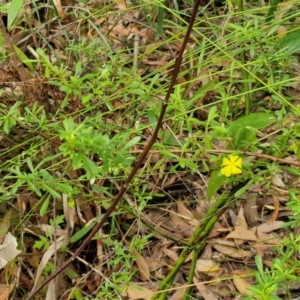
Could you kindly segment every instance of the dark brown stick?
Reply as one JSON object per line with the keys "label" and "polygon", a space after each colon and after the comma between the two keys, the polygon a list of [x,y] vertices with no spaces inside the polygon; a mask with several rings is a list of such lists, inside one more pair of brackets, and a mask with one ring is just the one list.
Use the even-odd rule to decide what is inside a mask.
{"label": "dark brown stick", "polygon": [[113,202],[101,220],[96,224],[80,246],[74,254],[58,269],[50,276],[39,286],[29,294],[26,300],[31,300],[42,288],[59,274],[69,265],[70,265],[81,252],[85,247],[88,243],[99,230],[107,220],[126,191],[127,187],[142,164],[144,160],[157,138],[158,133],[162,124],[171,93],[173,92],[177,77],[179,72],[182,59],[189,38],[192,30],[197,13],[198,7],[200,3],[200,0],[195,0],[192,13],[188,28],[183,41],[181,48],[177,57],[175,61],[174,69],[172,74],[171,81],[164,100],[162,104],[160,113],[156,127],[152,136],[128,177],[125,182],[121,187],[114,199]]}

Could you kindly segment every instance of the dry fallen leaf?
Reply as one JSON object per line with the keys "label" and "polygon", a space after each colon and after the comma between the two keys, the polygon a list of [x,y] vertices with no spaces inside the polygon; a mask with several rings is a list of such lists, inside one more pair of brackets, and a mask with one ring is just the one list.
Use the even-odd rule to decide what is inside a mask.
{"label": "dry fallen leaf", "polygon": [[177,203],[177,205],[178,213],[183,216],[187,218],[187,219],[194,218],[194,216],[192,212],[181,202],[181,201]]}
{"label": "dry fallen leaf", "polygon": [[64,11],[62,7],[61,2],[60,0],[53,0],[53,2],[57,10],[59,17],[61,17],[63,19],[67,19],[69,18],[67,14]]}
{"label": "dry fallen leaf", "polygon": [[17,256],[21,251],[17,249],[18,244],[16,239],[12,234],[8,232],[5,237],[2,245],[0,245],[0,268],[3,268],[6,264]]}
{"label": "dry fallen leaf", "polygon": [[174,251],[170,249],[164,247],[162,250],[169,258],[175,262],[178,260],[178,254]]}
{"label": "dry fallen leaf", "polygon": [[275,230],[280,229],[285,222],[281,221],[271,221],[267,222],[258,226],[257,227],[257,232],[269,233]]}
{"label": "dry fallen leaf", "polygon": [[12,217],[13,210],[11,209],[9,209],[6,213],[4,217],[1,219],[0,228],[0,243],[2,243],[5,237],[10,226],[10,222]]}
{"label": "dry fallen leaf", "polygon": [[236,248],[236,244],[232,242],[218,239],[213,239],[210,241],[209,242],[212,246],[214,248],[221,253],[229,256],[235,258],[241,258],[252,257],[253,255],[254,254],[250,251],[248,251]]}
{"label": "dry fallen leaf", "polygon": [[128,296],[130,300],[139,300],[137,299],[146,300],[150,300],[154,292],[149,289],[146,288],[141,286],[136,283],[129,285],[127,289],[127,296]]}
{"label": "dry fallen leaf", "polygon": [[210,259],[209,260],[203,259],[198,259],[196,263],[196,269],[198,272],[209,273],[219,271],[221,269],[217,263]]}
{"label": "dry fallen leaf", "polygon": [[219,298],[212,292],[208,289],[206,285],[199,283],[201,284],[197,284],[198,282],[196,278],[194,278],[193,281],[196,285],[196,286],[202,297],[206,300],[218,300]]}
{"label": "dry fallen leaf", "polygon": [[271,232],[281,228],[284,223],[283,221],[270,221],[253,228],[251,228],[252,233],[253,232],[256,232],[258,239],[257,241],[270,244],[275,245],[279,244],[281,241],[281,239],[273,235]]}
{"label": "dry fallen leaf", "polygon": [[150,269],[148,264],[144,257],[139,254],[138,251],[134,250],[133,251],[133,255],[137,257],[136,260],[137,266],[138,264],[140,276],[142,280],[146,281],[150,280]]}
{"label": "dry fallen leaf", "polygon": [[119,0],[114,3],[116,3],[116,7],[120,10],[124,10],[128,8],[127,7],[126,0]]}
{"label": "dry fallen leaf", "polygon": [[182,300],[185,294],[185,289],[183,288],[179,288],[172,296],[167,299],[170,300]]}
{"label": "dry fallen leaf", "polygon": [[251,287],[251,284],[250,284],[245,280],[242,278],[238,277],[234,277],[233,280],[233,282],[237,290],[241,293],[247,295],[252,295],[252,292],[247,289],[247,288]]}
{"label": "dry fallen leaf", "polygon": [[251,198],[247,200],[244,207],[244,214],[247,221],[247,223],[249,226],[253,226],[257,224],[258,222],[258,216],[257,209],[256,198],[252,197],[249,197]]}
{"label": "dry fallen leaf", "polygon": [[248,229],[247,223],[245,218],[244,215],[243,207],[241,207],[235,223],[235,227],[239,227],[241,228]]}
{"label": "dry fallen leaf", "polygon": [[5,300],[9,299],[9,295],[13,290],[15,286],[15,285],[14,281],[12,284],[8,285],[4,284],[0,284],[0,300]]}
{"label": "dry fallen leaf", "polygon": [[61,236],[56,240],[56,244],[54,243],[51,244],[44,254],[41,260],[38,268],[36,274],[36,276],[33,289],[34,290],[42,273],[42,272],[44,269],[49,260],[55,252],[56,252],[63,246],[64,246],[68,245],[69,241],[68,237],[66,236]]}
{"label": "dry fallen leaf", "polygon": [[243,240],[246,241],[257,241],[257,238],[253,232],[242,227],[237,227],[234,229],[235,230],[231,232],[224,238],[228,239],[230,238]]}

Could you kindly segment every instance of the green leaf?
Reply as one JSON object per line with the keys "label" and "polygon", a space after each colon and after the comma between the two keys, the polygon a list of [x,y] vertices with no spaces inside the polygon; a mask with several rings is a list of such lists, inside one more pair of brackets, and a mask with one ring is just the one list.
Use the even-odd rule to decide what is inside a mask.
{"label": "green leaf", "polygon": [[22,50],[15,45],[13,45],[15,51],[17,55],[23,64],[24,63],[30,70],[30,71],[34,72],[34,68],[32,63],[31,62],[31,61]]}
{"label": "green leaf", "polygon": [[281,39],[278,43],[278,47],[282,48],[287,47],[288,47],[286,54],[287,56],[292,54],[300,50],[300,30],[297,30],[290,33],[289,33]]}
{"label": "green leaf", "polygon": [[271,0],[270,3],[271,4],[266,17],[266,23],[268,23],[273,19],[274,19],[276,9],[279,3],[279,0]]}
{"label": "green leaf", "polygon": [[263,276],[264,272],[263,267],[262,257],[260,255],[256,255],[255,258],[256,265],[261,275],[262,274]]}
{"label": "green leaf", "polygon": [[197,100],[198,100],[203,97],[206,93],[214,88],[215,80],[212,80],[210,81],[199,88],[193,95],[191,99],[191,100],[188,101],[188,103],[193,103]]}
{"label": "green leaf", "polygon": [[16,121],[12,118],[11,117],[7,117],[5,120],[5,122],[3,126],[3,129],[6,134],[9,134],[11,129],[16,125]]}
{"label": "green leaf", "polygon": [[213,106],[209,111],[209,112],[206,123],[207,123],[207,127],[210,124],[213,119],[215,119],[218,115],[217,110],[217,106]]}
{"label": "green leaf", "polygon": [[141,137],[135,137],[129,141],[124,147],[124,149],[126,149],[130,148],[134,145],[138,143],[141,139]]}
{"label": "green leaf", "polygon": [[94,177],[99,174],[97,173],[99,172],[98,168],[95,163],[88,158],[89,157],[84,156],[82,157],[83,165],[84,168],[87,172],[89,177]]}
{"label": "green leaf", "polygon": [[[73,243],[77,242],[80,239],[95,226],[97,222],[98,222],[103,218],[104,214],[101,214],[95,218],[82,228],[71,237],[70,242]],[[110,215],[111,217],[116,216],[124,213],[120,211],[121,212],[114,212]]]}
{"label": "green leaf", "polygon": [[51,156],[49,156],[45,157],[36,167],[35,169],[37,170],[45,163],[49,161],[53,161],[57,158],[63,154],[59,153]]}
{"label": "green leaf", "polygon": [[240,197],[241,195],[245,193],[248,188],[253,182],[253,180],[250,180],[248,183],[237,191],[234,196],[236,197]]}
{"label": "green leaf", "polygon": [[152,128],[155,128],[157,121],[157,114],[153,109],[149,109],[147,112],[147,116],[149,120],[150,125],[151,123]]}
{"label": "green leaf", "polygon": [[43,216],[47,211],[49,206],[50,200],[50,196],[49,194],[43,203],[42,206],[40,210],[40,216]]}
{"label": "green leaf", "polygon": [[292,174],[300,176],[300,172],[299,169],[294,168],[292,167],[288,167],[287,165],[286,170]]}
{"label": "green leaf", "polygon": [[61,195],[53,189],[50,186],[46,184],[42,181],[41,183],[44,190],[48,192],[55,198],[60,199],[61,197]]}
{"label": "green leaf", "polygon": [[80,75],[81,70],[82,72],[82,62],[81,60],[76,63],[75,72],[75,76],[77,79]]}
{"label": "green leaf", "polygon": [[27,180],[27,183],[30,189],[34,191],[39,197],[43,197],[42,196],[41,192],[38,187],[36,187],[34,183],[29,180]]}
{"label": "green leaf", "polygon": [[245,149],[249,144],[253,143],[257,140],[256,136],[255,131],[251,130],[248,128],[239,128],[233,137],[232,142],[234,145],[236,149],[241,150]]}
{"label": "green leaf", "polygon": [[158,18],[157,24],[156,37],[158,38],[162,35],[162,31],[164,19],[165,9],[164,7],[160,6],[158,9],[158,16],[157,20]]}
{"label": "green leaf", "polygon": [[23,4],[23,0],[12,0],[9,8],[8,13],[7,20],[8,18],[7,25],[8,31],[10,31],[13,24]]}
{"label": "green leaf", "polygon": [[23,102],[22,101],[18,101],[12,106],[11,106],[8,112],[9,115],[13,113],[19,113],[15,111],[17,110],[16,109],[21,106]]}
{"label": "green leaf", "polygon": [[[286,56],[289,56],[300,50],[300,41],[299,36],[297,40],[296,38],[294,41],[289,47],[286,52]],[[299,31],[298,36],[300,33]]]}
{"label": "green leaf", "polygon": [[220,171],[218,170],[214,170],[216,171],[213,171],[209,180],[207,190],[207,198],[209,202],[211,199],[220,188],[225,181],[226,181],[226,177],[222,175],[220,175]]}
{"label": "green leaf", "polygon": [[272,114],[266,113],[252,113],[252,114],[240,118],[236,120],[231,123],[226,127],[228,131],[229,134],[235,136],[238,131],[238,130],[243,129],[247,127],[251,127],[256,129],[260,129],[270,125],[276,121],[276,119]]}
{"label": "green leaf", "polygon": [[[72,288],[70,299],[80,300],[84,299],[84,297],[81,292],[81,288],[77,286],[74,286],[76,287]],[[81,1],[76,0],[79,2]]]}
{"label": "green leaf", "polygon": [[55,184],[56,188],[62,192],[67,194],[71,194],[73,191],[72,185],[71,187],[69,184],[65,183],[56,182]]}
{"label": "green leaf", "polygon": [[91,222],[89,225],[85,226],[82,228],[71,237],[70,242],[73,243],[77,242],[80,239],[84,236],[95,226],[96,222]]}
{"label": "green leaf", "polygon": [[34,168],[32,162],[32,160],[28,157],[27,156],[26,161],[28,166],[31,172],[34,173]]}
{"label": "green leaf", "polygon": [[83,95],[82,99],[81,99],[83,104],[85,105],[89,104],[90,101],[94,95],[92,94],[88,94],[84,96]]}

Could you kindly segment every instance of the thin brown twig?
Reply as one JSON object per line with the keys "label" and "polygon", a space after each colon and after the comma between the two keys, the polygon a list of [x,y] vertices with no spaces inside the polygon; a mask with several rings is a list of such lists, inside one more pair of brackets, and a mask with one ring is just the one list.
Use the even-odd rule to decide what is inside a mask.
{"label": "thin brown twig", "polygon": [[154,131],[149,141],[144,150],[141,154],[134,167],[125,182],[121,187],[119,191],[115,197],[114,196],[113,202],[106,212],[101,220],[96,224],[88,235],[72,256],[58,269],[53,273],[39,286],[28,295],[27,300],[31,300],[42,288],[71,264],[82,251],[89,242],[93,237],[102,227],[112,213],[126,191],[129,184],[141,166],[143,162],[157,138],[158,134],[163,122],[164,117],[168,104],[170,96],[174,89],[181,64],[184,52],[190,36],[195,20],[197,13],[198,8],[200,4],[200,0],[194,2],[193,10],[190,21],[182,44],[174,65],[174,69],[172,73],[171,81],[163,102],[162,103],[159,117]]}
{"label": "thin brown twig", "polygon": [[[300,166],[300,162],[289,160],[291,159],[285,158],[279,158],[269,155],[261,153],[258,153],[246,151],[240,151],[240,153],[246,156],[253,156],[259,158],[268,160],[282,164],[289,165]],[[237,153],[237,150],[216,149],[207,149],[203,150],[203,152],[204,156],[207,152],[209,154],[228,154]],[[173,149],[169,149],[171,150],[167,150],[171,153],[191,153],[195,152],[195,150],[191,150]],[[148,154],[150,155],[153,154],[159,154],[162,152],[159,150],[150,150]],[[134,154],[138,154],[142,152],[144,150],[133,150],[129,153]]]}

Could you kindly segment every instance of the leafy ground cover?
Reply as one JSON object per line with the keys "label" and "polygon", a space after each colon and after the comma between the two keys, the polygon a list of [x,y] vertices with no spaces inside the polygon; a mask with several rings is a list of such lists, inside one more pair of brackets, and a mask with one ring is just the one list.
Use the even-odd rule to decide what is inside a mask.
{"label": "leafy ground cover", "polygon": [[[128,186],[123,198],[104,225],[69,267],[39,292],[35,299],[295,299],[300,296],[299,229],[300,222],[299,195],[299,69],[300,32],[298,26],[300,15],[297,1],[275,2],[228,2],[201,2],[191,36],[185,51],[178,78],[156,141],[138,172]],[[155,130],[163,100],[170,82],[175,60],[183,41],[192,10],[193,1],[98,1],[13,1],[1,4],[0,127],[1,179],[0,183],[1,299],[28,299],[28,295],[76,251],[86,236],[109,208]]]}

